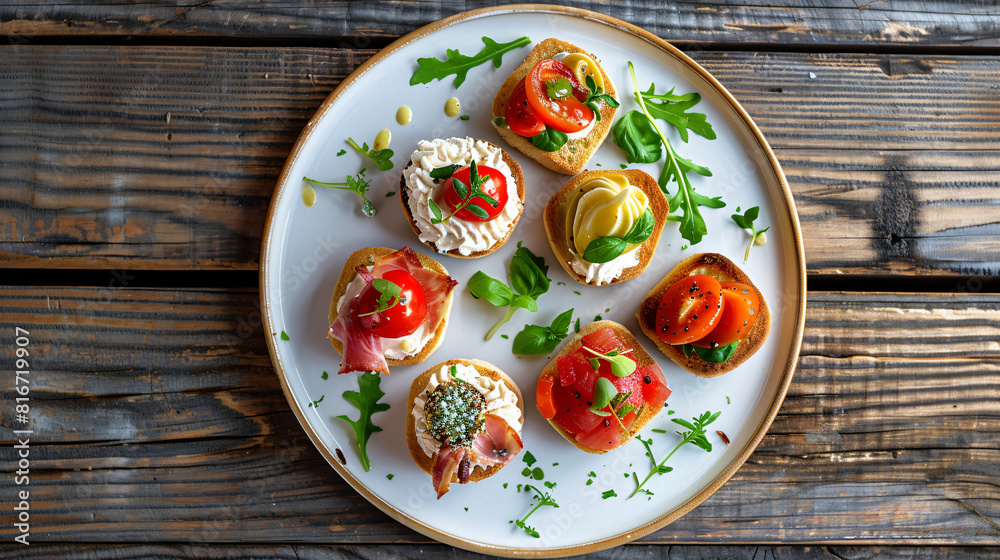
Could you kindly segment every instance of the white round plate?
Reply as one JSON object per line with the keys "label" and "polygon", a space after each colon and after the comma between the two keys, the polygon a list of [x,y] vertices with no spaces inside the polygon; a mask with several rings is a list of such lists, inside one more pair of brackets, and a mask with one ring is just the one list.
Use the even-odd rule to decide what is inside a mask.
{"label": "white round plate", "polygon": [[[393,43],[351,74],[328,98],[303,131],[287,162],[272,199],[262,246],[261,294],[273,362],[292,408],[315,445],[348,483],[389,515],[423,534],[459,547],[504,556],[561,556],[600,550],[640,537],[680,517],[716,491],[750,455],[775,417],[794,372],[804,322],[805,270],[797,218],[781,169],[757,128],[735,100],[707,72],[662,40],[629,24],[593,12],[549,6],[514,6],[460,14],[421,29]],[[549,197],[570,178],[550,172],[501,141],[490,124],[492,99],[499,86],[539,40],[554,36],[596,54],[618,90],[619,116],[636,107],[626,61],[633,61],[641,88],[701,93],[702,101],[693,110],[706,113],[719,138],[710,141],[692,134],[689,144],[681,141],[672,127],[664,126],[679,154],[712,169],[714,177],[690,176],[697,192],[725,199],[725,209],[702,209],[709,233],[699,245],[688,249],[674,222],[666,224],[654,260],[641,276],[619,285],[595,288],[576,283],[557,263],[547,241],[540,216]],[[647,486],[655,495],[625,498],[635,487],[630,472],[644,478],[651,465],[638,441],[604,455],[588,455],[561,438],[537,412],[533,396],[537,376],[549,357],[520,357],[511,353],[512,338],[527,323],[545,325],[570,307],[585,325],[599,316],[625,324],[657,359],[673,392],[664,411],[641,432],[660,459],[680,441],[671,418],[689,419],[708,410],[722,413],[708,431],[712,453],[687,445],[670,458],[671,473],[653,477]],[[373,434],[367,446],[373,468],[362,471],[352,429],[336,415],[359,415],[341,394],[357,388],[357,374],[337,375],[340,358],[326,337],[330,299],[345,260],[353,251],[370,245],[398,249],[405,245],[440,261],[459,283],[443,345],[422,365],[395,368],[380,383],[390,410],[375,415],[372,422],[384,430]],[[541,535],[535,539],[511,523],[531,510],[533,493],[517,491],[520,484],[534,482],[523,475],[525,453],[495,476],[475,484],[455,485],[441,500],[435,500],[430,478],[411,461],[405,440],[405,400],[412,380],[428,367],[451,358],[480,358],[497,365],[518,383],[526,398],[525,450],[535,457],[560,508],[542,507],[527,520]],[[761,290],[772,312],[772,332],[761,350],[735,371],[714,379],[697,378],[664,358],[640,331],[634,316],[641,299],[678,261],[696,252],[720,252],[740,264],[749,236],[730,220],[733,211],[760,206],[759,224],[770,226],[767,245],[754,247],[744,270]],[[508,244],[488,257],[468,260],[436,255],[417,241],[404,218],[397,193],[400,174],[418,140],[465,135],[488,140],[506,149],[523,167],[527,192],[524,214]],[[478,269],[501,280],[519,241],[545,260],[552,283],[535,314],[523,309],[488,343],[482,337],[504,312],[470,296],[466,283]],[[500,69],[487,64],[472,68],[458,90],[450,78],[425,85],[407,85],[420,57],[444,57],[448,48],[470,55],[480,51],[484,35],[502,43],[527,35],[533,44],[505,54]],[[340,182],[364,166],[368,171],[377,218],[364,217],[356,194],[319,188],[312,208],[302,202],[303,177]],[[346,145],[347,136],[370,145],[381,128],[391,129],[394,169],[382,173]],[[586,167],[618,169],[625,157],[609,136]],[[445,100],[456,95],[468,120],[445,117]],[[404,127],[394,122],[398,106],[410,105],[414,119]],[[658,176],[662,163],[630,166]],[[728,435],[728,446],[714,431]]]}

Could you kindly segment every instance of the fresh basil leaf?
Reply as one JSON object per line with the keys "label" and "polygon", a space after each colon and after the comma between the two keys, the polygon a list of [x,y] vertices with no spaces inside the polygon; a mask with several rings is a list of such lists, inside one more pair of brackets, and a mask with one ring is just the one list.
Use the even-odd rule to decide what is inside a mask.
{"label": "fresh basil leaf", "polygon": [[483,219],[488,219],[489,215],[486,210],[479,206],[474,204],[470,204],[464,207],[476,216]]}
{"label": "fresh basil leaf", "polygon": [[652,234],[655,228],[655,219],[650,209],[647,208],[626,234],[623,240],[627,243],[636,244],[641,243],[648,239]]}
{"label": "fresh basil leaf", "polygon": [[506,284],[487,275],[481,271],[477,271],[469,280],[468,285],[470,291],[475,297],[485,299],[491,304],[497,307],[505,307],[511,304],[514,298],[514,294]]}
{"label": "fresh basil leaf", "polygon": [[518,293],[534,299],[548,291],[550,282],[546,275],[548,268],[544,263],[544,259],[534,255],[529,249],[519,245],[511,261],[509,274],[510,286]]}
{"label": "fresh basil leaf", "polygon": [[739,342],[738,340],[730,344],[711,349],[698,347],[694,347],[694,351],[703,361],[714,363],[722,363],[728,360],[735,352],[738,346]]}
{"label": "fresh basil leaf", "polygon": [[445,179],[450,178],[453,174],[460,166],[457,164],[453,164],[432,169],[429,173],[429,177],[433,179]]}
{"label": "fresh basil leaf", "polygon": [[561,100],[565,99],[572,94],[573,86],[567,78],[561,76],[554,80],[545,81],[546,87],[546,93],[549,98],[555,100]]}
{"label": "fresh basil leaf", "polygon": [[458,88],[465,81],[468,70],[491,60],[497,69],[501,66],[503,53],[531,44],[530,38],[525,36],[508,43],[498,43],[491,38],[483,36],[482,40],[485,46],[480,52],[472,56],[463,55],[456,49],[446,49],[447,59],[443,61],[433,57],[417,58],[418,69],[410,79],[409,85],[426,84],[434,80],[442,80],[450,75],[455,75],[454,87]]}
{"label": "fresh basil leaf", "polygon": [[560,341],[567,336],[574,309],[569,309],[556,317],[551,324],[551,335],[557,336]]}
{"label": "fresh basil leaf", "polygon": [[537,303],[534,298],[524,295],[517,295],[512,299],[511,305],[527,309],[532,312],[538,312]]}
{"label": "fresh basil leaf", "polygon": [[524,329],[515,335],[512,349],[513,353],[526,355],[543,354],[553,351],[561,339],[554,340],[550,338],[550,331],[548,328],[536,325],[525,325]]}
{"label": "fresh basil leaf", "polygon": [[627,246],[627,242],[622,239],[615,237],[598,237],[590,242],[587,246],[583,256],[584,260],[593,263],[605,263],[613,260],[622,254]]}
{"label": "fresh basil leaf", "polygon": [[633,110],[619,118],[612,128],[612,132],[615,144],[621,148],[626,154],[626,160],[630,163],[654,163],[663,156],[662,141],[651,123],[641,111]]}
{"label": "fresh basil leaf", "polygon": [[599,377],[594,387],[593,405],[590,410],[596,413],[607,407],[618,393],[617,389],[614,386],[607,378]]}
{"label": "fresh basil leaf", "polygon": [[685,357],[690,357],[694,351],[694,347],[690,344],[684,344],[681,346],[681,350]]}
{"label": "fresh basil leaf", "polygon": [[562,148],[568,141],[568,136],[564,133],[546,125],[545,130],[531,138],[531,143],[537,148],[543,151],[550,152],[555,152]]}

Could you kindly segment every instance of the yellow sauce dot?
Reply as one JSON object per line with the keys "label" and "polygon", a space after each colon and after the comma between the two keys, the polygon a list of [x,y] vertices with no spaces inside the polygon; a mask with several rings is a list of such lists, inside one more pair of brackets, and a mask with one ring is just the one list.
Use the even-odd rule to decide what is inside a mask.
{"label": "yellow sauce dot", "polygon": [[391,140],[391,133],[389,129],[383,128],[377,135],[373,143],[372,150],[379,151],[388,148]]}
{"label": "yellow sauce dot", "polygon": [[459,100],[455,97],[451,97],[446,101],[444,110],[447,117],[454,117],[458,115],[460,111],[461,107]]}
{"label": "yellow sauce dot", "polygon": [[401,343],[401,349],[405,352],[411,352],[413,349],[413,344],[408,340],[404,339]]}
{"label": "yellow sauce dot", "polygon": [[306,207],[312,207],[316,201],[316,193],[314,189],[309,185],[305,185],[302,189],[302,199]]}
{"label": "yellow sauce dot", "polygon": [[412,116],[412,112],[411,108],[406,105],[403,105],[398,108],[396,115],[396,122],[400,125],[406,126],[411,120]]}

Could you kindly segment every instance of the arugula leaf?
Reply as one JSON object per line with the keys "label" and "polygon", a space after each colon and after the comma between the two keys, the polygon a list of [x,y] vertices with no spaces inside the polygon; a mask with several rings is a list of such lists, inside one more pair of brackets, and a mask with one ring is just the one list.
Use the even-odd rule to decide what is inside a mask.
{"label": "arugula leaf", "polygon": [[476,272],[469,281],[469,289],[474,297],[486,299],[490,304],[498,307],[509,306],[503,318],[489,330],[484,339],[488,341],[502,325],[509,321],[517,309],[524,308],[533,312],[537,311],[536,299],[549,290],[550,281],[546,276],[548,268],[544,263],[544,259],[533,254],[519,242],[517,250],[511,261],[508,277],[510,287],[480,271]]}
{"label": "arugula leaf", "polygon": [[[744,264],[748,261],[750,249],[754,244],[762,245],[766,240],[765,232],[769,230],[769,226],[761,230],[756,230],[753,223],[757,219],[760,207],[756,206],[747,210],[743,215],[735,214],[731,216],[732,220],[741,228],[751,230],[751,238],[744,255]],[[739,212],[739,207],[736,211]]]}
{"label": "arugula leaf", "polygon": [[550,326],[526,325],[524,329],[514,337],[512,353],[528,355],[549,353],[553,351],[559,343],[567,336],[574,308],[562,313],[554,319]]}
{"label": "arugula leaf", "polygon": [[[712,174],[709,170],[677,155],[672,145],[656,124],[655,120],[645,102],[645,95],[638,95],[640,91],[632,62],[628,63],[636,98],[643,112],[656,131],[666,149],[666,162],[658,182],[661,189],[669,198],[670,212],[667,220],[680,222],[679,233],[693,245],[701,241],[707,232],[707,228],[698,208],[700,206],[719,208],[726,206],[721,197],[709,198],[695,192],[686,175],[691,171],[707,176]],[[678,184],[678,192],[670,197],[667,186],[671,180]]]}
{"label": "arugula leaf", "polygon": [[366,168],[362,168],[356,176],[347,176],[345,182],[322,182],[303,177],[303,181],[311,184],[334,189],[347,190],[357,193],[362,199],[362,210],[363,214],[369,217],[375,217],[376,211],[373,205],[365,196],[370,187],[370,182],[365,179]]}
{"label": "arugula leaf", "polygon": [[613,108],[618,108],[621,104],[609,94],[604,93],[603,88],[597,86],[593,77],[588,74],[585,81],[590,93],[583,103],[593,111],[597,121],[601,121],[601,112],[597,104],[601,102],[605,103]]}
{"label": "arugula leaf", "polygon": [[650,121],[644,114],[633,109],[617,120],[612,129],[614,143],[624,151],[627,163],[654,163],[662,157],[662,142]]}
{"label": "arugula leaf", "polygon": [[367,443],[372,433],[383,431],[380,427],[374,425],[371,420],[372,414],[389,410],[390,404],[377,402],[385,395],[380,388],[380,377],[378,373],[372,372],[365,372],[358,378],[359,386],[359,391],[344,391],[343,397],[361,411],[358,421],[351,420],[347,415],[340,415],[336,417],[343,420],[351,426],[355,434],[355,438],[359,447],[361,463],[364,470],[369,471],[371,466],[366,450]]}
{"label": "arugula leaf", "polygon": [[530,44],[531,40],[526,36],[507,43],[498,43],[492,39],[484,36],[482,40],[485,46],[480,52],[472,56],[463,55],[456,49],[446,49],[447,58],[443,61],[433,57],[417,58],[418,68],[409,81],[410,86],[421,84],[427,84],[434,80],[442,80],[451,75],[455,75],[454,87],[458,88],[466,79],[467,73],[470,69],[492,60],[495,68],[499,68],[502,63],[502,56],[507,52]]}
{"label": "arugula leaf", "polygon": [[638,492],[651,493],[642,487],[654,474],[661,475],[669,472],[673,469],[664,465],[671,458],[673,454],[686,444],[692,444],[708,452],[712,450],[711,444],[706,437],[705,426],[709,425],[717,419],[721,411],[713,413],[707,411],[700,416],[692,418],[693,423],[677,418],[670,420],[688,429],[684,432],[676,432],[683,438],[664,459],[658,463],[653,456],[652,451],[648,443],[643,440],[637,434],[636,438],[643,442],[653,466],[643,481],[639,482],[638,477],[633,474],[637,486],[627,498],[635,496]]}
{"label": "arugula leaf", "polygon": [[546,125],[545,130],[531,138],[531,143],[539,149],[548,152],[554,152],[559,150],[567,143],[568,139],[567,134]]}
{"label": "arugula leaf", "polygon": [[701,96],[697,93],[692,93],[681,95],[672,95],[675,88],[671,88],[666,94],[654,94],[655,84],[651,84],[648,91],[634,94],[637,100],[640,96],[644,98],[648,111],[653,117],[662,119],[670,123],[677,129],[682,140],[686,143],[688,142],[688,129],[705,138],[711,140],[717,137],[715,132],[710,123],[707,122],[705,114],[697,113],[690,113],[686,111],[701,101]]}
{"label": "arugula leaf", "polygon": [[375,150],[370,150],[366,142],[359,146],[350,136],[346,142],[356,151],[360,154],[370,158],[380,170],[385,171],[389,170],[393,168],[393,164],[390,159],[395,154],[391,149]]}

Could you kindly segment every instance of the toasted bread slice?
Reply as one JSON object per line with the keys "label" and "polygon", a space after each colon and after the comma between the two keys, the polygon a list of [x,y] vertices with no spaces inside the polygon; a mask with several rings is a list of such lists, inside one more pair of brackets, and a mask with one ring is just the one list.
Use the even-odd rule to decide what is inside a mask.
{"label": "toasted bread slice", "polygon": [[[524,419],[524,400],[521,391],[512,379],[494,365],[478,359],[453,359],[435,365],[416,378],[411,385],[407,402],[406,421],[406,437],[409,450],[412,459],[426,474],[433,474],[433,469],[437,456],[428,457],[420,445],[415,430],[415,419],[413,415],[414,402],[418,395],[423,391],[431,377],[444,366],[459,365],[473,366],[479,374],[492,380],[502,382],[517,395],[522,423]],[[490,477],[501,469],[505,465],[494,465],[486,467],[477,464],[470,473],[469,482],[475,482]],[[458,482],[457,475],[453,475],[451,482]]]}
{"label": "toasted bread slice", "polygon": [[[523,172],[520,166],[508,153],[492,143],[484,141],[491,146],[500,150],[504,161],[510,169],[515,182],[517,195],[521,205],[521,210],[511,223],[505,237],[499,240],[491,247],[485,250],[472,252],[468,255],[463,255],[456,249],[442,253],[432,241],[421,242],[426,246],[436,252],[459,258],[478,258],[491,254],[500,248],[509,240],[523,213],[525,198],[525,192]],[[414,217],[409,204],[410,198],[409,194],[410,190],[406,180],[406,171],[412,164],[411,160],[404,168],[400,181],[400,199],[404,213],[413,232],[419,237],[421,232]]]}
{"label": "toasted bread slice", "polygon": [[[760,291],[743,271],[727,258],[718,253],[700,253],[683,260],[658,284],[648,293],[641,303],[636,316],[644,333],[651,339],[664,354],[686,370],[700,377],[710,378],[724,374],[736,368],[756,352],[766,340],[769,333],[770,323],[770,314],[763,296]],[[734,354],[724,363],[713,363],[702,360],[694,353],[689,356],[685,356],[680,346],[667,344],[660,340],[655,332],[656,314],[660,300],[669,287],[682,278],[693,274],[702,274],[714,277],[721,282],[740,282],[748,285],[754,289],[759,299],[759,307],[756,321],[745,337],[741,339]]]}
{"label": "toasted bread slice", "polygon": [[[346,292],[348,286],[356,275],[356,267],[360,265],[371,266],[380,258],[395,252],[395,250],[381,247],[370,247],[355,251],[346,261],[340,275],[332,297],[329,313],[329,320],[331,324],[335,321],[338,315],[337,304]],[[418,364],[426,360],[440,345],[443,339],[447,324],[454,294],[454,289],[446,298],[446,309],[442,319],[436,328],[432,337],[417,354],[401,359],[386,358],[388,366],[402,366]],[[441,264],[417,252],[417,256],[424,267],[445,274],[449,274]],[[343,343],[335,338],[331,338],[332,345],[339,353],[343,354]]]}
{"label": "toasted bread slice", "polygon": [[545,207],[544,218],[545,231],[551,247],[560,264],[569,275],[581,283],[597,287],[596,278],[589,281],[573,269],[571,264],[577,257],[570,247],[570,233],[567,229],[567,214],[572,196],[577,188],[597,176],[619,175],[626,177],[630,184],[642,190],[649,199],[649,208],[655,219],[654,231],[647,240],[634,250],[638,252],[639,263],[634,266],[624,269],[619,277],[603,285],[617,284],[631,279],[642,273],[649,264],[653,256],[669,212],[669,203],[653,177],[640,170],[630,169],[626,170],[595,170],[585,171],[572,179],[551,197]]}
{"label": "toasted bread slice", "polygon": [[[530,140],[516,134],[508,128],[494,125],[501,137],[512,146],[550,170],[569,175],[577,174],[582,170],[604,140],[610,130],[616,109],[607,104],[603,104],[600,111],[601,119],[594,123],[590,132],[585,138],[571,139],[561,148],[554,152],[546,152],[535,147]],[[599,65],[600,61],[597,57],[574,45],[557,39],[550,38],[542,41],[534,47],[522,64],[514,70],[498,91],[493,102],[492,113],[494,117],[504,117],[506,105],[515,88],[536,64],[561,53],[579,53],[586,54],[595,60]],[[604,93],[618,99],[613,85],[608,75],[603,69],[599,67],[604,83]]]}
{"label": "toasted bread slice", "polygon": [[[566,343],[558,355],[554,356],[541,372],[540,377],[546,374],[557,375],[557,362],[559,357],[577,351],[582,345],[582,338],[591,333],[609,327],[631,348],[638,367],[642,367],[655,364],[655,360],[641,345],[638,339],[624,326],[613,321],[602,320],[593,322],[585,326]],[[629,441],[654,417],[661,411],[663,407],[653,406],[646,406],[629,428],[630,437],[623,441]],[[603,454],[608,451],[590,448],[579,443],[574,436],[565,431],[551,419],[547,419],[551,426],[568,441],[583,451],[594,454]]]}

